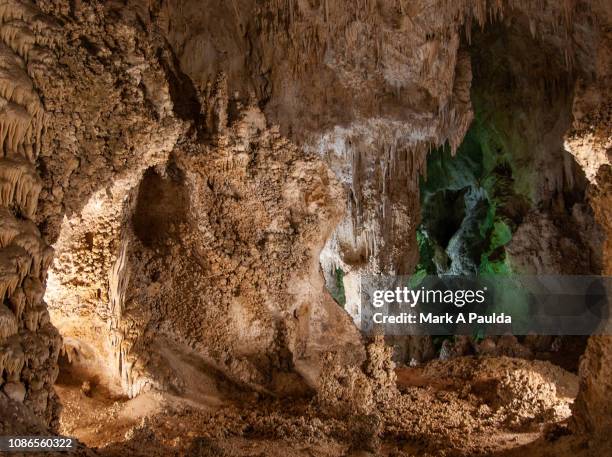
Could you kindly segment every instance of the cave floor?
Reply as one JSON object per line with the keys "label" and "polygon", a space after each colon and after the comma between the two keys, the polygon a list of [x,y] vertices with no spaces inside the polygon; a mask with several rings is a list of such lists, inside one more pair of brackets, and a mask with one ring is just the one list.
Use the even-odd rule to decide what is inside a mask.
{"label": "cave floor", "polygon": [[335,414],[322,410],[315,399],[272,399],[253,393],[204,404],[165,393],[150,391],[132,399],[114,393],[95,379],[76,372],[63,372],[55,388],[63,405],[60,429],[62,434],[76,437],[90,447],[95,447],[102,455],[115,456],[131,455],[142,456],[188,455],[207,456],[393,456],[548,455],[569,455],[578,444],[571,440],[567,427],[571,406],[578,389],[578,379],[575,375],[547,362],[498,357],[462,357],[445,361],[436,361],[417,367],[396,368],[397,392],[377,408],[378,427],[369,428],[370,422],[359,415]]}

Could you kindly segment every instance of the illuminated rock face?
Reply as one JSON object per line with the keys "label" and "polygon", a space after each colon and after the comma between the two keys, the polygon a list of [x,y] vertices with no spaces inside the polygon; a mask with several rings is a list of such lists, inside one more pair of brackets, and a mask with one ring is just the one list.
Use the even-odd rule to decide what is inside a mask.
{"label": "illuminated rock face", "polygon": [[121,237],[122,253],[113,270],[112,319],[113,342],[124,388],[131,396],[153,388],[196,396],[198,376],[184,374],[179,360],[186,354],[220,371],[235,382],[259,389],[281,393],[288,388],[298,389],[304,382],[312,387],[318,384],[318,365],[322,350],[336,350],[352,362],[364,357],[358,334],[345,313],[325,293],[316,255],[331,232],[341,214],[342,191],[333,174],[317,156],[305,154],[273,129],[268,129],[263,115],[257,107],[251,106],[238,113],[239,117],[229,124],[223,122],[209,143],[175,148],[166,168],[148,169],[125,209],[131,224],[123,229]]}
{"label": "illuminated rock face", "polygon": [[[329,404],[345,370],[357,383],[368,414],[373,395],[392,388],[360,369],[369,356],[350,317],[359,322],[358,275],[362,273],[410,273],[419,261],[416,230],[421,221],[420,175],[426,175],[427,153],[447,143],[454,154],[464,139],[477,107],[471,89],[484,63],[500,60],[499,42],[512,42],[505,63],[515,80],[488,67],[491,83],[478,94],[521,86],[511,118],[501,95],[485,110],[523,163],[517,186],[534,205],[561,202],[556,196],[575,173],[566,169],[559,139],[584,171],[587,201],[566,219],[610,234],[610,17],[606,2],[460,1],[183,1],[73,2],[61,0],[11,0],[0,4],[0,251],[0,388],[53,426],[57,415],[54,385],[60,348],[72,362],[99,375],[110,387],[133,396],[154,388],[196,398],[198,383],[210,373],[193,373],[193,359],[249,388],[281,395],[314,388]],[[582,369],[583,388],[574,412],[583,429],[603,429],[610,406],[610,343],[604,339],[591,340]],[[530,256],[548,240],[559,238],[549,220],[530,213],[512,229],[516,235],[506,251],[526,268],[557,269],[559,258]],[[581,250],[596,253],[595,265],[610,273],[610,236]],[[325,282],[337,285],[339,269],[347,315],[325,290]],[[406,353],[430,353],[428,344],[415,341]],[[550,113],[540,108],[554,97]]]}

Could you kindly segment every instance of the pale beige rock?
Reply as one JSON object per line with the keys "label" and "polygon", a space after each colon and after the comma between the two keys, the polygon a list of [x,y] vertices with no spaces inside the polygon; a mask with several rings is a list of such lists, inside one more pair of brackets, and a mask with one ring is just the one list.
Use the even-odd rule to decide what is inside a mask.
{"label": "pale beige rock", "polygon": [[2,388],[4,393],[12,400],[21,403],[23,403],[26,394],[26,390],[24,385],[20,382],[7,382]]}

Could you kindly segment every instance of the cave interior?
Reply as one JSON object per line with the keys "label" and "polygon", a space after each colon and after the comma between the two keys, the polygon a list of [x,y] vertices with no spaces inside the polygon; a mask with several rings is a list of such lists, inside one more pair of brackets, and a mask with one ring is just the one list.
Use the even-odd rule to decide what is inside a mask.
{"label": "cave interior", "polygon": [[119,1],[11,0],[0,4],[0,201],[0,436],[71,436],[80,442],[68,455],[83,456],[435,456],[600,456],[609,453],[612,427],[612,342],[609,323],[599,335],[373,335],[362,332],[361,281],[362,276],[539,275],[609,276],[612,269],[612,174],[611,161],[612,11],[607,0],[344,1],[294,0]]}

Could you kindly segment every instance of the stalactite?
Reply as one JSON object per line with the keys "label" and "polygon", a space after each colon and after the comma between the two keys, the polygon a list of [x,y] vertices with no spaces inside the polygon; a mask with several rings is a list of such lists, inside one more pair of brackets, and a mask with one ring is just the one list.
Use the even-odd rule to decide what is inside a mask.
{"label": "stalactite", "polygon": [[19,159],[0,159],[0,204],[8,208],[15,201],[25,216],[31,218],[35,212],[39,193],[42,188],[42,183],[35,170],[29,162]]}
{"label": "stalactite", "polygon": [[22,214],[29,218],[33,217],[37,207],[39,194],[42,189],[42,181],[36,172],[31,168],[28,173],[24,173],[23,177],[18,182],[15,194],[15,199],[21,210]]}
{"label": "stalactite", "polygon": [[10,211],[6,208],[0,208],[0,248],[3,248],[9,245],[13,240],[16,237],[20,234],[22,229],[22,225],[20,221],[16,219]]}
{"label": "stalactite", "polygon": [[29,221],[22,221],[15,218],[7,208],[0,208],[0,248],[6,247],[12,244],[24,249],[32,258],[32,263],[31,270],[33,275],[39,276],[44,269],[44,257],[48,248],[42,239],[36,225]]}
{"label": "stalactite", "polygon": [[16,317],[18,322],[22,321],[21,320],[22,314],[25,309],[26,303],[26,298],[22,288],[17,288],[14,292],[9,298],[9,302],[12,310]]}
{"label": "stalactite", "polygon": [[18,146],[26,140],[27,134],[32,122],[33,116],[22,106],[11,102],[0,96],[0,146],[4,146],[6,150],[16,153]]}
{"label": "stalactite", "polygon": [[[4,177],[0,177],[0,204],[1,204],[7,207],[12,203],[14,198],[14,194],[15,182]],[[2,169],[0,166],[0,170]]]}
{"label": "stalactite", "polygon": [[32,118],[40,119],[40,117],[43,112],[43,107],[37,94],[33,87],[33,84],[30,78],[24,70],[13,68],[9,70],[0,67],[0,95],[8,101],[23,107],[29,113]]}
{"label": "stalactite", "polygon": [[33,78],[44,76],[48,71],[48,67],[53,64],[53,54],[46,48],[35,44],[30,50],[28,54],[28,61],[26,65],[26,70],[29,76]]}
{"label": "stalactite", "polygon": [[[25,387],[26,393],[25,404],[48,422],[53,419],[53,413],[47,410],[49,398],[48,387],[53,384],[58,373],[56,361],[60,345],[59,336],[53,327],[48,326],[49,316],[42,298],[43,282],[46,278],[46,271],[51,261],[52,251],[43,241],[35,224],[22,218],[33,218],[42,184],[34,165],[39,153],[46,120],[43,106],[31,78],[45,76],[47,66],[52,63],[52,57],[47,47],[54,43],[53,35],[59,31],[57,24],[50,20],[31,2],[12,0],[0,0],[0,147],[2,152],[0,162],[0,303],[7,298],[8,309],[0,308],[0,337],[9,339],[0,348],[0,373],[5,372],[5,380]],[[27,356],[28,370],[22,371],[26,360],[24,352]],[[14,315],[14,325],[9,316]]]}
{"label": "stalactite", "polygon": [[31,332],[36,332],[44,323],[44,318],[47,313],[46,307],[39,306],[34,308],[26,308],[23,319],[24,324],[27,329]]}
{"label": "stalactite", "polygon": [[0,68],[18,68],[25,69],[25,64],[23,60],[19,57],[7,46],[4,43],[0,42]]}
{"label": "stalactite", "polygon": [[5,344],[0,351],[0,357],[4,356],[1,362],[1,366],[6,374],[6,380],[9,382],[18,382],[25,362],[25,358],[23,349],[17,340],[10,338],[8,344]]}
{"label": "stalactite", "polygon": [[8,0],[3,0],[0,4],[0,22],[4,22],[15,19],[30,22],[34,22],[37,20],[42,20],[49,21],[42,13],[38,7],[28,1]]}
{"label": "stalactite", "polygon": [[77,360],[79,351],[78,352],[78,348],[73,345],[69,338],[64,338],[63,343],[60,350],[60,355],[65,356],[70,364]]}
{"label": "stalactite", "polygon": [[14,271],[17,275],[18,280],[17,284],[11,283],[6,292],[11,295],[17,286],[30,272],[32,264],[32,260],[26,251],[21,247],[14,245],[9,246],[1,249],[0,254],[4,262],[10,269],[10,271]]}
{"label": "stalactite", "polygon": [[34,234],[26,232],[23,232],[13,240],[13,244],[22,248],[31,256],[32,260],[31,274],[36,277],[40,276],[42,269],[42,264],[43,254],[47,244],[38,236]]}
{"label": "stalactite", "polygon": [[43,252],[42,258],[41,269],[41,280],[46,277],[47,270],[48,270],[53,260],[54,256],[54,249],[50,246],[46,246]]}
{"label": "stalactite", "polygon": [[16,334],[18,330],[17,320],[14,314],[7,307],[0,303],[0,342],[4,341],[4,340],[12,335]]}
{"label": "stalactite", "polygon": [[0,266],[0,299],[4,300],[7,296],[7,292],[11,289],[15,289],[19,283],[19,276],[15,270],[12,265],[1,261]]}
{"label": "stalactite", "polygon": [[20,21],[12,21],[8,23],[4,22],[0,28],[0,39],[14,51],[19,56],[27,60],[30,51],[36,43],[36,37],[34,34],[26,24]]}

